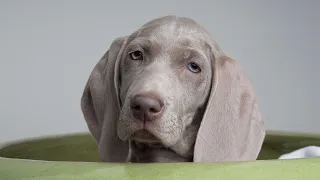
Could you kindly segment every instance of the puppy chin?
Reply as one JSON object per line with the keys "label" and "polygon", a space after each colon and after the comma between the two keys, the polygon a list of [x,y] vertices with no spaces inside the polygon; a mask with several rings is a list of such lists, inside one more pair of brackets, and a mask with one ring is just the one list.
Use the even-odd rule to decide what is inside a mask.
{"label": "puppy chin", "polygon": [[132,134],[132,136],[130,138],[131,140],[144,143],[160,143],[161,141],[151,133],[147,130],[145,129],[141,129],[143,130],[140,130]]}

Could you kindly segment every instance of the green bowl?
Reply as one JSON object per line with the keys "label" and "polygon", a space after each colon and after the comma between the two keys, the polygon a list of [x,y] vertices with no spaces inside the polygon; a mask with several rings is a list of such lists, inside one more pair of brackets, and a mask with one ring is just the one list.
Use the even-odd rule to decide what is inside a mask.
{"label": "green bowl", "polygon": [[290,180],[300,179],[307,180],[320,180],[320,158],[312,158],[285,160],[276,159],[281,155],[309,145],[316,145],[320,146],[320,135],[289,133],[282,132],[268,131],[263,145],[257,161],[243,162],[217,163],[175,163],[141,164],[119,163],[103,163],[99,162],[97,147],[93,138],[88,134],[74,134],[61,136],[33,139],[15,143],[7,144],[0,149],[0,180],[87,180],[103,180],[107,179],[122,180],[167,180],[194,180],[198,179],[205,180],[209,179],[228,180],[234,179],[255,180],[269,180],[273,179]]}

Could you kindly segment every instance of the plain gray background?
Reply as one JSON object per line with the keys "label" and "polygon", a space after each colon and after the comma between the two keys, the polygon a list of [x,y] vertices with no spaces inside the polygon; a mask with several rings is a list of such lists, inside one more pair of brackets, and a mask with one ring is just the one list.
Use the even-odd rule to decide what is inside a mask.
{"label": "plain gray background", "polygon": [[320,133],[319,101],[320,81],[319,61],[320,39],[320,0],[270,0],[266,1],[252,0],[236,0],[232,1],[222,0],[199,0],[195,1],[179,0],[164,0],[152,1],[148,0],[122,1],[57,0],[53,1],[37,0],[21,1],[7,0],[0,0],[0,84],[0,142],[29,137],[66,133],[88,131],[80,109],[80,98],[87,79],[94,65],[105,52],[116,37],[129,34],[147,21],[160,16],[172,14],[193,18],[205,27],[217,41],[228,55],[236,58],[247,71],[259,97],[261,111],[268,129],[277,130],[296,131]]}

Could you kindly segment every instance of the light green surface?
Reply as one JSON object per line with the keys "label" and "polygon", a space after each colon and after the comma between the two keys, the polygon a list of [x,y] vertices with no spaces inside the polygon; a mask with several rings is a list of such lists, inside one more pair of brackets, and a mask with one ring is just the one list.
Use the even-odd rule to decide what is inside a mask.
{"label": "light green surface", "polygon": [[205,164],[198,164],[194,163],[184,164],[120,164],[94,163],[48,162],[2,159],[0,161],[0,179],[3,180],[174,180],[210,180],[214,179],[219,180],[272,180],[276,179],[283,180],[320,180],[320,159],[312,159],[290,160],[277,161],[273,160],[249,162],[243,163]]}
{"label": "light green surface", "polygon": [[[0,180],[98,180],[102,179],[127,180],[153,179],[172,180],[194,180],[199,179],[204,180],[208,179],[227,180],[231,180],[235,179],[240,180],[271,180],[275,179],[288,180],[320,180],[320,158],[301,159],[293,160],[261,160],[264,159],[277,159],[280,155],[308,145],[320,145],[320,136],[316,135],[286,133],[272,132],[268,131],[266,138],[258,161],[246,162],[206,164],[192,163],[170,164],[130,164],[126,163],[120,164],[94,162],[98,161],[97,148],[95,143],[91,136],[87,134],[81,134],[41,139],[16,143],[0,149],[0,156],[10,158],[0,158]],[[92,161],[90,162],[75,162],[77,161]],[[27,159],[38,159],[36,160],[25,160]]]}

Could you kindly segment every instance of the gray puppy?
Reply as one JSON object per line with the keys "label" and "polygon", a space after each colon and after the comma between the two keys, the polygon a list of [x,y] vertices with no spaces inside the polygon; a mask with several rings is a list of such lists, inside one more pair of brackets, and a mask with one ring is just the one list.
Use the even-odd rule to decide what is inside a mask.
{"label": "gray puppy", "polygon": [[234,60],[223,53],[219,47],[211,38],[204,28],[189,18],[173,16],[167,16],[150,21],[129,36],[119,38],[113,42],[109,50],[102,58],[96,66],[89,79],[82,98],[82,109],[90,131],[97,141],[101,160],[109,162],[205,162],[255,159],[261,147],[265,133],[253,90],[247,76]]}

